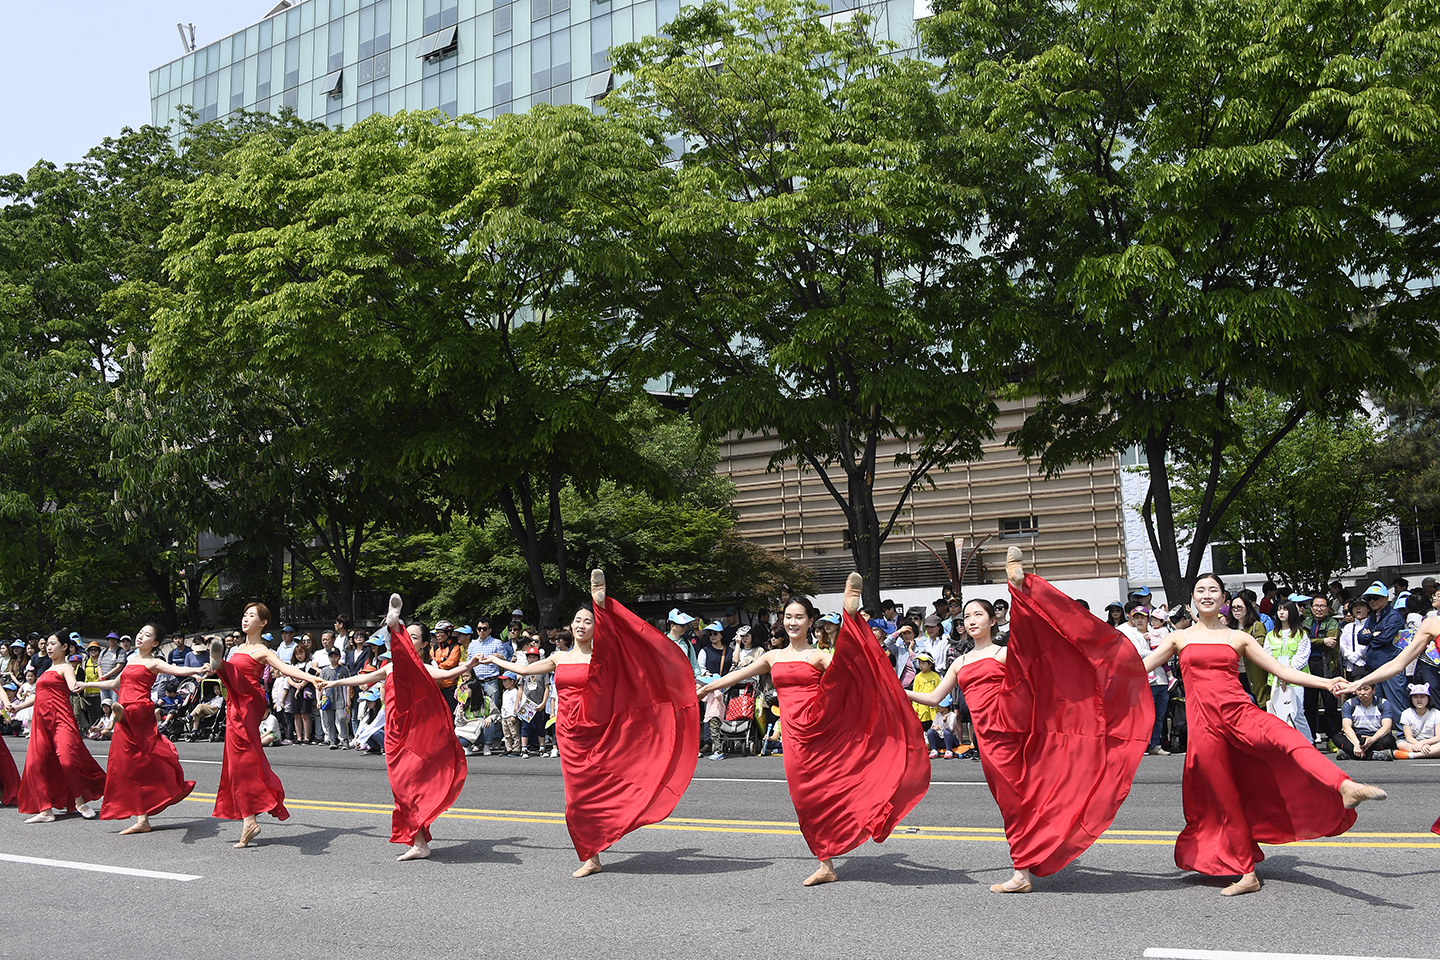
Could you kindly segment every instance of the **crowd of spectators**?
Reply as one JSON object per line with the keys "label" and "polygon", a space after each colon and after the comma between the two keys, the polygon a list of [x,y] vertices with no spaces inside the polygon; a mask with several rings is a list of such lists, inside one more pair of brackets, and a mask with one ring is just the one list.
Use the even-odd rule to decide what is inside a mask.
{"label": "crowd of spectators", "polygon": [[[1354,679],[1396,657],[1437,601],[1436,581],[1428,579],[1413,591],[1404,580],[1345,588],[1333,582],[1323,597],[1284,593],[1268,582],[1260,593],[1244,589],[1231,596],[1226,614],[1232,627],[1253,634],[1274,657],[1315,675]],[[1440,689],[1440,661],[1432,649],[1403,675],[1340,701],[1325,691],[1290,687],[1242,660],[1238,680],[1253,700],[1341,759],[1373,760],[1440,755],[1439,713],[1430,707],[1430,691]],[[471,755],[555,758],[556,695],[550,674],[523,678],[484,661],[460,679],[440,682],[441,692],[454,714],[455,734]],[[279,675],[266,677],[270,710],[261,727],[266,746],[308,745],[381,754],[384,748],[383,681],[324,690]],[[884,601],[877,611],[860,611],[906,689],[933,690],[949,665],[974,647],[963,627],[963,602],[947,591],[927,610]],[[778,619],[785,598],[771,610],[742,616],[735,606],[709,621],[676,608],[654,624],[684,652],[699,685],[739,667],[762,652],[789,644]],[[766,674],[704,698],[698,741],[701,755],[717,761],[732,753],[782,753],[785,739],[775,690]],[[447,670],[474,656],[536,660],[572,644],[569,628],[536,629],[515,609],[508,618],[477,617],[465,622],[443,620],[423,629],[422,657]],[[344,615],[328,631],[299,631],[287,624],[263,636],[282,660],[327,681],[369,674],[388,658],[386,633],[356,629]],[[160,676],[152,692],[163,731],[177,740],[222,737],[225,689],[214,676],[183,680]],[[1191,625],[1187,608],[1152,604],[1150,590],[1141,588],[1100,613],[1145,656],[1170,631]],[[914,704],[931,759],[978,758],[963,697],[958,689],[937,707]],[[1157,717],[1148,752],[1159,756],[1185,749],[1184,676],[1173,659],[1148,677]],[[48,665],[38,633],[9,643],[0,680],[23,698]],[[115,677],[134,651],[131,637],[112,632],[73,659],[82,681]],[[212,639],[231,649],[244,641],[238,630],[227,633],[175,638],[163,653],[171,663],[194,667],[209,663]],[[81,728],[98,740],[111,735],[113,691],[77,693],[71,700]],[[842,621],[832,612],[819,618],[812,640],[820,648],[833,647]],[[994,603],[1000,644],[1008,640],[1008,606],[1003,599]],[[10,734],[28,735],[28,711],[5,718]]]}

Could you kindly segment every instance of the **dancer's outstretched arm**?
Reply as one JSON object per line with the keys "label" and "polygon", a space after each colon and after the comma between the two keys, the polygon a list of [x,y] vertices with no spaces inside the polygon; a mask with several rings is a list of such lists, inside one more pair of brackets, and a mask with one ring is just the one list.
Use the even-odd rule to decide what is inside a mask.
{"label": "dancer's outstretched arm", "polygon": [[364,686],[378,682],[386,678],[393,668],[388,663],[375,670],[367,673],[329,681],[321,680],[317,685],[323,690],[338,687],[355,687]]}
{"label": "dancer's outstretched arm", "polygon": [[769,672],[773,661],[771,652],[767,652],[753,659],[747,664],[711,682],[706,684],[697,691],[697,696],[703,697],[717,690],[724,689],[746,679]]}
{"label": "dancer's outstretched arm", "polygon": [[[165,661],[157,659],[149,664],[145,664],[152,672],[180,677],[195,677],[212,672],[209,664],[196,667],[188,667],[172,665]],[[118,675],[113,682],[118,685],[119,681]]]}
{"label": "dancer's outstretched arm", "polygon": [[474,655],[467,661],[447,670],[442,670],[431,663],[423,664],[430,676],[436,680],[444,680],[458,677],[474,669],[482,661],[478,655]]}
{"label": "dancer's outstretched arm", "polygon": [[478,663],[489,663],[516,674],[528,676],[549,673],[555,670],[556,664],[553,655],[532,663],[520,663],[507,661],[497,655],[489,655],[479,659]]}
{"label": "dancer's outstretched arm", "polygon": [[951,664],[941,681],[934,689],[924,692],[919,692],[907,689],[905,692],[910,700],[915,703],[936,707],[956,688],[958,673],[963,657]]}
{"label": "dancer's outstretched arm", "polygon": [[1424,653],[1440,634],[1440,616],[1433,615],[1425,618],[1416,632],[1415,636],[1395,658],[1358,680],[1347,683],[1342,680],[1332,680],[1327,686],[1337,695],[1354,693],[1363,685],[1372,685],[1397,676]]}
{"label": "dancer's outstretched arm", "polygon": [[1248,660],[1281,680],[1294,685],[1328,690],[1334,682],[1329,678],[1319,677],[1299,671],[1273,657],[1263,648],[1253,636],[1242,631],[1233,631],[1231,636],[1243,638],[1241,653]]}
{"label": "dancer's outstretched arm", "polygon": [[102,680],[77,682],[76,688],[82,690],[112,690],[117,689],[120,683],[120,679],[118,676],[109,680]]}

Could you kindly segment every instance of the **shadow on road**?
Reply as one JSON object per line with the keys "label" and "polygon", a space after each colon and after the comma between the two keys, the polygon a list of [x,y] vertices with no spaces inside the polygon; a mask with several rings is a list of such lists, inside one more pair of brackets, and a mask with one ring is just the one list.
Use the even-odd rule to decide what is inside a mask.
{"label": "shadow on road", "polygon": [[[1396,900],[1347,885],[1334,879],[1318,876],[1316,871],[1324,870],[1377,878],[1384,881],[1383,889],[1419,889],[1428,888],[1440,872],[1434,869],[1403,872],[1349,867],[1342,868],[1320,864],[1291,855],[1277,855],[1271,852],[1257,870],[1262,881],[1277,881],[1320,889],[1373,906],[1408,911],[1416,909],[1415,904]],[[1403,884],[1395,882],[1413,879],[1419,882],[1412,884]]]}
{"label": "shadow on road", "polygon": [[774,860],[767,858],[740,858],[717,856],[703,854],[700,847],[677,848],[671,852],[642,852],[604,865],[604,871],[610,873],[665,876],[697,876],[732,873],[766,868],[774,865]]}
{"label": "shadow on road", "polygon": [[475,838],[458,842],[432,841],[431,862],[462,864],[493,864],[520,865],[523,861],[517,853],[498,850],[502,847],[512,848],[530,845],[525,838],[517,837],[494,839]]}
{"label": "shadow on road", "polygon": [[955,884],[979,882],[972,877],[973,871],[914,862],[904,853],[881,853],[871,854],[863,852],[838,861],[836,870],[842,881],[861,881],[894,886],[916,887],[937,883]]}
{"label": "shadow on road", "polygon": [[[1178,881],[1190,882],[1198,880],[1207,882],[1215,878],[1186,876],[1177,870],[1157,872],[1116,871],[1072,865],[1056,874],[1036,881],[1036,891],[1104,895],[1161,891],[1172,887]],[[1226,878],[1221,886],[1232,882],[1232,878]]]}

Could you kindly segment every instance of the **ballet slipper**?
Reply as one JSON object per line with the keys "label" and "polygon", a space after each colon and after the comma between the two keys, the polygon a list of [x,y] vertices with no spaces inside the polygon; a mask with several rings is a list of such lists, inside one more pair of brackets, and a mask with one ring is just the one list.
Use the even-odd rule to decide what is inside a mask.
{"label": "ballet slipper", "polygon": [[400,615],[403,604],[399,593],[392,593],[390,597],[388,610],[386,616],[386,624],[387,628],[395,628],[400,622]]}
{"label": "ballet slipper", "polygon": [[[820,867],[809,877],[802,884],[807,887],[838,881],[838,876],[831,865],[823,862]],[[852,574],[851,577],[858,577],[858,574]],[[849,585],[847,581],[847,590]]]}
{"label": "ballet slipper", "polygon": [[604,609],[606,598],[606,578],[603,569],[593,569],[591,573],[591,595],[594,606]]}
{"label": "ballet slipper", "polygon": [[151,827],[148,822],[139,821],[120,831],[120,835],[129,835],[146,833],[151,832]]}
{"label": "ballet slipper", "polygon": [[852,572],[847,577],[842,600],[842,605],[846,612],[853,615],[859,610],[863,585],[863,577],[857,572]]}
{"label": "ballet slipper", "polygon": [[240,841],[233,846],[237,849],[246,848],[260,834],[261,829],[258,823],[252,823],[243,827]]}
{"label": "ballet slipper", "polygon": [[430,857],[431,851],[428,845],[425,841],[417,839],[415,843],[404,853],[397,856],[397,861],[407,861],[425,859]]}
{"label": "ballet slipper", "polygon": [[90,807],[89,802],[80,803],[76,808],[77,812],[86,820],[92,820],[98,818],[98,812]]}
{"label": "ballet slipper", "polygon": [[1345,809],[1355,809],[1360,803],[1370,800],[1384,800],[1388,798],[1386,791],[1380,788],[1347,780],[1339,787]]}
{"label": "ballet slipper", "polygon": [[1007,579],[1013,589],[1024,592],[1024,571],[1022,551],[1016,546],[1010,546],[1007,550],[1005,566]]}
{"label": "ballet slipper", "polygon": [[1027,881],[1016,884],[1013,879],[1002,883],[992,884],[989,889],[991,893],[1014,894],[1026,894],[1032,892],[1034,886]]}
{"label": "ballet slipper", "polygon": [[54,822],[56,818],[53,810],[46,810],[27,818],[24,822],[28,824]]}
{"label": "ballet slipper", "polygon": [[598,857],[586,861],[581,867],[572,873],[572,877],[577,878],[581,878],[602,872],[602,867]]}
{"label": "ballet slipper", "polygon": [[1258,877],[1252,874],[1248,879],[1244,877],[1221,890],[1222,896],[1237,896],[1257,892],[1263,887]]}

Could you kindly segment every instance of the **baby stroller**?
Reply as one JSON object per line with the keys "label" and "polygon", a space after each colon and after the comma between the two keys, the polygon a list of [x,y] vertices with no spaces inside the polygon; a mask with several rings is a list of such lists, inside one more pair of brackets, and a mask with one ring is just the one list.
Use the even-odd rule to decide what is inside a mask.
{"label": "baby stroller", "polygon": [[739,685],[726,704],[725,716],[720,725],[720,741],[715,748],[727,754],[757,755],[760,747],[759,731],[755,717],[756,684],[751,682]]}
{"label": "baby stroller", "polygon": [[200,683],[192,677],[179,682],[175,696],[179,703],[167,707],[156,700],[157,707],[167,711],[160,719],[158,729],[159,733],[173,741],[183,739],[186,729],[185,721],[190,711],[199,700]]}
{"label": "baby stroller", "polygon": [[193,719],[185,736],[187,741],[203,741],[218,742],[224,740],[225,728],[225,710],[223,702],[225,691],[222,683],[218,677],[205,677],[200,680],[200,691],[195,707],[209,703],[217,697],[221,698],[218,711],[209,715],[197,715],[194,707],[189,712]]}

